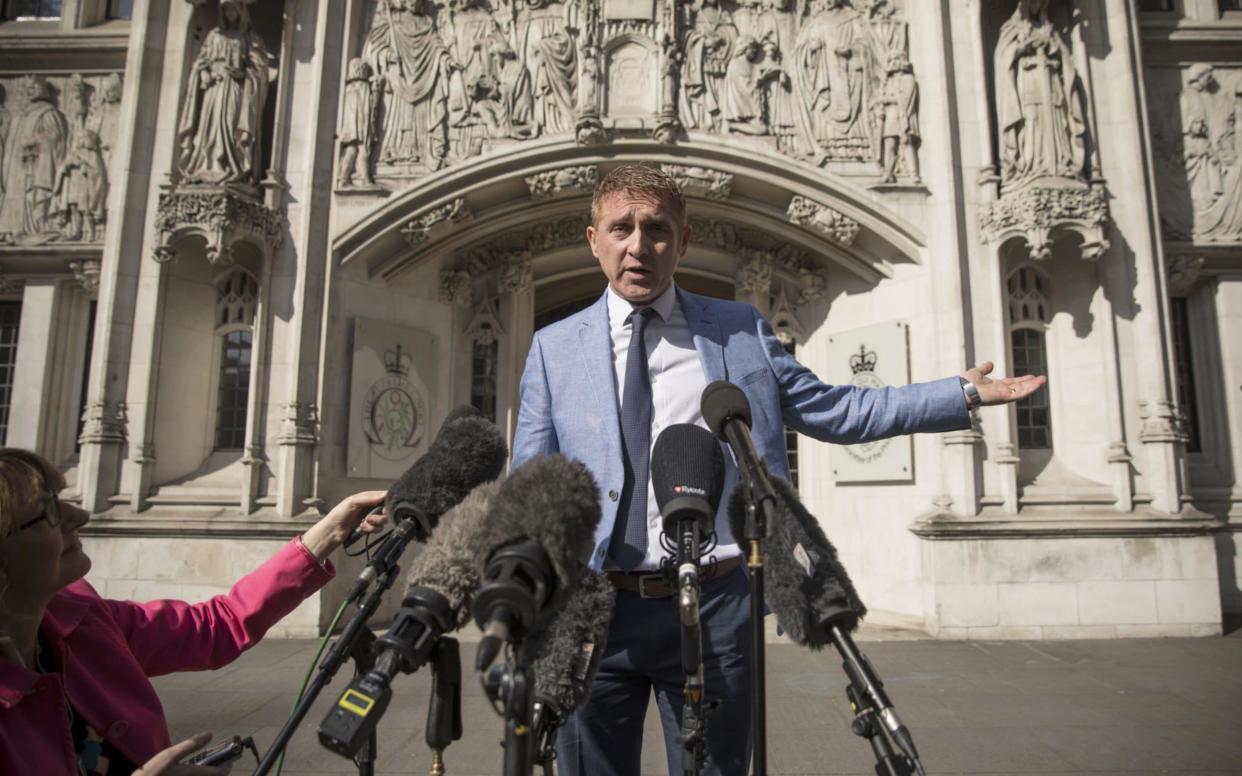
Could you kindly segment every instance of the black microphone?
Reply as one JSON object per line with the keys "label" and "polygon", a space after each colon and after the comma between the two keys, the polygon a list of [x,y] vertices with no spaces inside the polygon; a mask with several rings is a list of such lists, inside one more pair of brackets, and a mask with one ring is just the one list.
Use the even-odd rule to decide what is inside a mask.
{"label": "black microphone", "polygon": [[[901,721],[868,659],[859,651],[850,634],[866,614],[866,608],[818,521],[805,509],[792,485],[780,478],[771,478],[777,493],[777,517],[769,523],[765,560],[767,572],[766,603],[777,616],[780,624],[794,642],[818,651],[830,642],[842,657],[845,670],[851,681],[873,706],[881,722],[921,774],[923,770],[909,730]],[[745,498],[735,493],[730,503],[729,518],[732,530],[739,531],[745,519]]]}
{"label": "black microphone", "polygon": [[427,541],[441,515],[458,503],[477,485],[496,479],[503,469],[507,455],[507,446],[499,430],[486,419],[468,414],[444,425],[425,455],[401,476],[387,493],[385,509],[394,527],[372,556],[349,596],[354,600],[378,575],[393,566],[411,540]]}
{"label": "black microphone", "polygon": [[350,684],[326,716],[319,729],[320,742],[327,748],[344,756],[353,757],[378,723],[391,699],[391,682],[397,673],[414,673],[430,660],[441,636],[464,625],[469,619],[471,597],[479,585],[478,561],[481,537],[490,507],[499,489],[498,483],[483,483],[442,518],[441,523],[410,568],[406,595],[392,625],[370,648],[375,660],[373,668]]}
{"label": "black microphone", "polygon": [[484,631],[477,653],[476,668],[481,672],[491,665],[504,644],[542,629],[555,617],[580,576],[594,544],[594,533],[601,517],[597,483],[583,464],[560,455],[550,455],[533,458],[513,473],[500,487],[485,531],[483,583],[474,597],[473,610],[475,621]]}
{"label": "black microphone", "polygon": [[608,632],[615,600],[615,590],[604,573],[587,569],[582,575],[560,614],[548,628],[531,639],[530,650],[534,657],[536,712],[536,728],[549,732],[560,726],[572,712],[588,700],[590,687],[606,648]]}
{"label": "black microphone", "polygon": [[[442,423],[436,437],[432,443],[432,448],[448,427],[463,418],[474,417],[482,418],[481,412],[471,405],[459,405],[452,410]],[[355,528],[346,540],[343,545],[347,549],[367,535]],[[406,471],[406,475],[422,462],[423,458],[431,452],[429,448],[427,453],[412,465],[411,469]],[[499,473],[487,479],[494,479]]]}
{"label": "black microphone", "polygon": [[671,537],[676,537],[684,520],[694,523],[704,538],[714,530],[715,515],[722,495],[724,480],[724,462],[719,443],[710,431],[693,424],[683,423],[668,426],[659,434],[653,447],[650,471],[655,497],[661,513],[664,533]]}
{"label": "black microphone", "polygon": [[[721,380],[708,384],[701,396],[701,413],[711,431],[720,439],[728,443],[733,451],[743,483],[757,508],[772,509],[769,505],[775,498],[766,470],[756,449],[750,432],[751,420],[751,411],[748,399],[742,390],[731,382]],[[745,533],[734,533],[734,538],[739,541],[746,537]]]}

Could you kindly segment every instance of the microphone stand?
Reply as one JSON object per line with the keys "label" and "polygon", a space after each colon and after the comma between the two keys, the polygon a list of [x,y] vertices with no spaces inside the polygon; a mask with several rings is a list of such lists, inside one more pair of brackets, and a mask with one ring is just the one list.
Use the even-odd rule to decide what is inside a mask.
{"label": "microphone stand", "polygon": [[679,536],[677,548],[677,562],[679,618],[681,625],[681,659],[685,676],[682,726],[678,739],[682,746],[682,763],[684,776],[697,776],[707,764],[708,755],[706,714],[711,710],[704,705],[705,686],[700,623],[700,582],[699,573],[700,541],[698,519],[681,519],[679,523]]}
{"label": "microphone stand", "polygon": [[737,459],[745,476],[743,491],[746,498],[746,514],[743,541],[748,549],[747,564],[750,578],[753,656],[752,706],[754,738],[752,760],[752,776],[766,776],[766,672],[764,610],[765,593],[764,580],[764,540],[766,536],[768,519],[775,509],[775,495],[761,467],[749,472],[743,462],[745,456],[738,455]]}
{"label": "microphone stand", "polygon": [[[418,520],[408,519],[396,525],[391,535],[380,546],[372,560],[352,589],[348,600],[358,601],[356,611],[320,665],[316,674],[252,776],[264,776],[269,773],[317,698],[349,656],[355,659],[355,679],[369,671],[371,660],[371,647],[376,638],[365,625],[378,608],[384,594],[394,583],[400,571],[396,562],[419,529]],[[356,762],[360,776],[372,776],[376,748],[376,735],[373,731]]]}
{"label": "microphone stand", "polygon": [[[482,678],[485,693],[494,705],[500,704],[502,708],[497,708],[505,720],[503,771],[504,776],[531,776],[533,768],[535,751],[534,678],[529,669],[517,658],[513,657],[488,669]],[[515,641],[511,653],[515,655],[522,653],[521,643]]]}
{"label": "microphone stand", "polygon": [[[872,668],[868,659],[859,650],[847,631],[839,624],[830,624],[829,629],[830,638],[843,660],[843,668],[849,680],[847,694],[856,716],[850,727],[855,734],[868,739],[877,758],[876,773],[880,776],[911,776],[916,772],[921,776],[927,776],[910,733],[897,715],[883,687],[883,683]],[[902,753],[896,753],[889,739],[890,735]]]}
{"label": "microphone stand", "polygon": [[460,739],[463,733],[461,702],[461,666],[459,644],[455,638],[442,637],[433,649],[431,661],[432,687],[429,699],[425,733],[425,741],[434,754],[429,776],[443,776],[446,772],[443,760],[443,752],[452,742]]}

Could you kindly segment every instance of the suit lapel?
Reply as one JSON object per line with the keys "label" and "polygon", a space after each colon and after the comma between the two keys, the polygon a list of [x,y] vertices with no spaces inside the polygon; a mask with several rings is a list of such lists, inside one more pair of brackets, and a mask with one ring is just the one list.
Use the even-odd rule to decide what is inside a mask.
{"label": "suit lapel", "polygon": [[723,339],[716,314],[704,298],[685,292],[678,287],[677,291],[684,315],[708,383],[725,379],[725,366],[723,352]]}
{"label": "suit lapel", "polygon": [[590,308],[588,313],[579,324],[578,337],[581,360],[585,368],[585,375],[594,398],[598,415],[602,418],[607,439],[620,440],[619,406],[612,359],[613,345],[611,341],[606,294]]}

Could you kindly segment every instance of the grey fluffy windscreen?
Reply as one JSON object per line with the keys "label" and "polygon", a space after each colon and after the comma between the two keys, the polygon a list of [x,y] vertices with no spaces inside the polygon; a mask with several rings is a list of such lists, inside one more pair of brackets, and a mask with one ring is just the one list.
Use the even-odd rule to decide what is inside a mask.
{"label": "grey fluffy windscreen", "polygon": [[507,448],[504,438],[493,424],[483,418],[466,416],[445,425],[429,449],[390,489],[386,502],[386,511],[391,515],[396,514],[400,505],[413,506],[433,521],[460,501],[478,484],[496,479],[503,470],[507,456]]}
{"label": "grey fluffy windscreen", "polygon": [[589,698],[589,689],[607,645],[607,636],[615,599],[615,590],[603,572],[588,570],[583,574],[559,616],[531,645],[534,661],[536,696],[561,720]]}
{"label": "grey fluffy windscreen", "polygon": [[453,609],[455,618],[454,629],[460,628],[470,620],[470,606],[475,592],[480,584],[478,558],[483,551],[482,536],[489,509],[500,487],[499,483],[489,482],[475,487],[460,504],[445,513],[438,527],[412,564],[407,579],[407,585],[428,587],[444,595]]}
{"label": "grey fluffy windscreen", "polygon": [[[817,520],[802,505],[793,486],[782,478],[772,477],[771,483],[778,496],[776,518],[769,522],[764,548],[765,602],[777,616],[780,624],[794,642],[817,649],[832,642],[827,631],[834,623],[849,631],[853,631],[867,610]],[[741,488],[736,488],[730,500],[729,511],[730,526],[735,536],[744,536],[745,499]]]}
{"label": "grey fluffy windscreen", "polygon": [[[492,551],[516,542],[528,540],[537,543],[547,553],[557,576],[558,595],[563,596],[576,580],[594,545],[594,534],[601,517],[597,484],[584,464],[557,454],[533,458],[520,467],[503,482],[494,502],[483,539],[485,547]],[[481,565],[487,558],[480,558]]]}

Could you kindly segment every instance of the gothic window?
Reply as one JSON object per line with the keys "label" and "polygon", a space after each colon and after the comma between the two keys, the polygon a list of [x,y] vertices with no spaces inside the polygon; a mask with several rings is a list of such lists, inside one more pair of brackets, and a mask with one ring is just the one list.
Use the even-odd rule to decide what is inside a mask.
{"label": "gothic window", "polygon": [[[1050,318],[1047,279],[1030,265],[1024,265],[1013,272],[1008,279],[1008,310],[1013,367],[1012,372],[1015,377],[1047,374],[1046,331]],[[1020,449],[1052,449],[1050,412],[1047,390],[1041,390],[1017,403],[1018,441]]]}
{"label": "gothic window", "polygon": [[217,283],[218,292],[216,316],[217,332],[220,338],[220,359],[218,369],[215,448],[219,450],[239,450],[243,448],[245,439],[253,339],[253,326],[258,296],[258,284],[252,275],[238,267]]}
{"label": "gothic window", "polygon": [[62,0],[9,0],[6,17],[19,20],[60,19],[62,12]]}
{"label": "gothic window", "polygon": [[1188,300],[1184,297],[1172,297],[1171,302],[1171,322],[1176,372],[1178,381],[1178,404],[1185,418],[1188,438],[1187,452],[1202,452],[1202,444],[1199,419],[1195,398],[1196,390],[1194,375],[1193,349],[1188,314]]}
{"label": "gothic window", "polygon": [[480,330],[480,336],[474,340],[472,347],[471,403],[486,419],[496,422],[497,378],[499,343],[490,326],[486,326]]}
{"label": "gothic window", "polygon": [[86,407],[87,395],[89,384],[90,366],[93,349],[93,341],[98,303],[97,300],[90,300],[89,307],[85,343],[82,375],[79,396],[79,414],[75,434],[74,451],[79,453],[81,445],[80,441],[85,424],[82,409]]}
{"label": "gothic window", "polygon": [[11,401],[21,308],[21,302],[0,302],[0,443],[7,438],[7,425]]}

